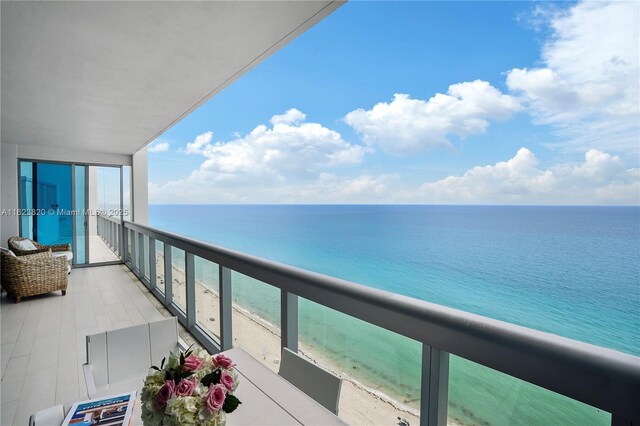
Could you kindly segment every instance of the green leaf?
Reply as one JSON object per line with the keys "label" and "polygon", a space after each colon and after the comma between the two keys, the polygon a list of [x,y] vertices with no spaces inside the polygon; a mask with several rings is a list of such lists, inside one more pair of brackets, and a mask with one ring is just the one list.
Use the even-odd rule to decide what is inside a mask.
{"label": "green leaf", "polygon": [[180,364],[181,366],[184,365],[185,359],[184,353],[180,353]]}
{"label": "green leaf", "polygon": [[193,353],[192,347],[194,346],[195,342],[188,347],[185,353],[185,358],[189,356]]}
{"label": "green leaf", "polygon": [[162,357],[164,358],[162,359],[160,369],[162,369],[165,363],[166,359],[166,357]]}
{"label": "green leaf", "polygon": [[238,398],[231,394],[227,394],[227,395],[222,408],[224,412],[228,413],[232,413],[238,406],[241,402]]}
{"label": "green leaf", "polygon": [[156,366],[152,366],[150,368],[155,370],[157,371],[161,371],[159,370],[161,369]]}
{"label": "green leaf", "polygon": [[219,383],[220,378],[221,374],[221,369],[217,369],[211,373],[208,374],[201,379],[201,383],[208,388],[211,384],[215,384]]}

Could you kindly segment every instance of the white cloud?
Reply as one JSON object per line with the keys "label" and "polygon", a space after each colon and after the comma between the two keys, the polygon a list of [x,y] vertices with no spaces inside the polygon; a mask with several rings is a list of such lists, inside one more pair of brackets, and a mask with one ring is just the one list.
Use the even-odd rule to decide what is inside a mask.
{"label": "white cloud", "polygon": [[213,132],[209,131],[197,136],[193,142],[188,143],[185,147],[185,152],[188,154],[202,154],[205,147],[209,146],[213,138]]}
{"label": "white cloud", "polygon": [[273,125],[280,124],[293,124],[301,122],[306,119],[306,114],[305,114],[297,109],[293,108],[280,115],[275,115],[269,120]]}
{"label": "white cloud", "polygon": [[149,192],[151,202],[156,203],[417,203],[440,204],[545,204],[568,205],[640,205],[640,169],[627,169],[620,157],[594,149],[585,152],[584,161],[560,163],[545,168],[540,166],[538,158],[532,151],[523,147],[511,159],[484,166],[476,166],[457,176],[451,176],[408,189],[399,175],[387,174],[378,175],[364,174],[352,176],[323,172],[308,180],[284,180],[278,181],[256,180],[239,185],[227,185],[216,181],[200,182],[192,177],[162,185],[150,183]]}
{"label": "white cloud", "polygon": [[320,202],[325,203],[385,203],[389,202],[389,195],[398,177],[394,175],[388,175],[374,176],[367,174],[354,177],[346,177],[328,173],[322,173],[315,182],[300,188],[296,188],[294,193],[289,193],[290,202],[316,203]]}
{"label": "white cloud", "polygon": [[347,114],[343,120],[360,134],[365,142],[371,145],[377,145],[390,152],[401,154],[412,154],[435,147],[450,146],[449,136],[454,135],[461,137],[485,132],[490,120],[504,120],[522,108],[514,97],[502,93],[485,81],[477,81],[454,84],[449,87],[447,94],[438,93],[426,101],[412,98],[405,94],[395,94],[393,101],[379,103],[369,110],[358,109]]}
{"label": "white cloud", "polygon": [[544,66],[539,68],[515,68],[507,73],[507,85],[512,92],[520,94],[536,123],[553,125],[558,131],[561,146],[581,151],[587,148],[594,148],[638,155],[640,141],[640,2],[581,2],[566,11],[551,13],[548,22],[552,32],[542,51],[541,58]]}
{"label": "white cloud", "polygon": [[261,197],[264,190],[271,194],[278,187],[282,188],[291,182],[296,185],[313,181],[319,174],[335,168],[360,163],[367,151],[366,147],[345,142],[339,133],[316,123],[304,122],[305,116],[302,112],[293,109],[271,118],[272,126],[259,125],[247,134],[227,142],[221,141],[213,143],[213,132],[203,133],[185,147],[186,153],[203,155],[206,159],[188,178],[159,185],[150,185],[150,195],[152,200],[177,197],[189,202],[220,202],[221,192],[218,187],[229,193],[244,194],[240,197],[236,195],[224,195],[225,202],[241,201],[246,194]]}
{"label": "white cloud", "polygon": [[562,204],[566,205],[617,204],[640,205],[640,169],[625,169],[621,158],[595,149],[588,150],[583,163],[560,163],[546,169],[539,168],[539,161],[533,152],[526,148],[521,148],[512,159],[491,165],[474,167],[460,176],[450,176],[441,180],[424,184],[416,191],[404,191],[401,196],[406,200],[412,199],[416,202],[445,204],[449,203],[478,204]]}
{"label": "white cloud", "polygon": [[170,146],[168,142],[158,142],[149,146],[147,151],[150,152],[164,152],[169,151]]}

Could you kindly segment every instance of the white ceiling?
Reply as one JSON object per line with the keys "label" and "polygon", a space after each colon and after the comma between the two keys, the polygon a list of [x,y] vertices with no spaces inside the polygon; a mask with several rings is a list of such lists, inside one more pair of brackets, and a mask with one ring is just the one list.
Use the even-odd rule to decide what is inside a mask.
{"label": "white ceiling", "polygon": [[1,137],[3,143],[36,145],[125,154],[132,154],[154,139],[190,112],[275,51],[326,16],[343,3],[338,1],[293,1],[173,2],[157,1],[109,2],[61,2],[1,1]]}

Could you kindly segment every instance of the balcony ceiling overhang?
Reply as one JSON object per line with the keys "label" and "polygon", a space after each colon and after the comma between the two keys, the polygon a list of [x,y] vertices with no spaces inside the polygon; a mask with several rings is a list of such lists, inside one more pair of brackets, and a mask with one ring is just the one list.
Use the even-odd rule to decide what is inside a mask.
{"label": "balcony ceiling overhang", "polygon": [[133,154],[271,54],[339,7],[342,1],[259,1],[167,2],[163,1],[103,2],[59,2],[1,1],[1,137],[3,143],[34,145],[124,154]]}

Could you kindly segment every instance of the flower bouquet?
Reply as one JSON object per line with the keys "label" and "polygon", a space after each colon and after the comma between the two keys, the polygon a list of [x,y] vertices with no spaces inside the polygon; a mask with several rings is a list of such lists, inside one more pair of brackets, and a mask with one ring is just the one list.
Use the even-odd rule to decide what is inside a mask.
{"label": "flower bouquet", "polygon": [[205,350],[196,355],[189,350],[178,354],[171,353],[168,359],[163,359],[160,367],[152,366],[145,380],[141,395],[143,424],[148,426],[163,425],[224,425],[226,421],[226,414],[234,411],[241,403],[233,394],[238,384],[238,377],[231,359],[221,354],[211,356]]}

